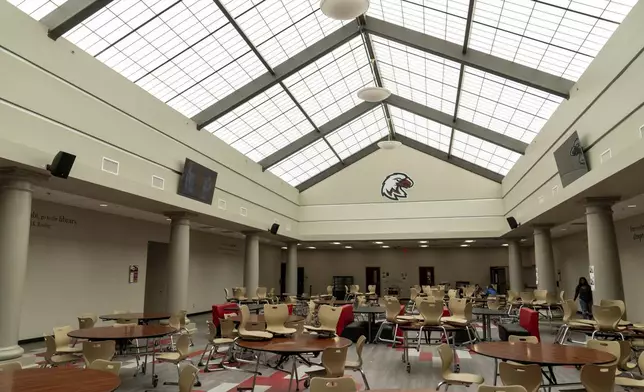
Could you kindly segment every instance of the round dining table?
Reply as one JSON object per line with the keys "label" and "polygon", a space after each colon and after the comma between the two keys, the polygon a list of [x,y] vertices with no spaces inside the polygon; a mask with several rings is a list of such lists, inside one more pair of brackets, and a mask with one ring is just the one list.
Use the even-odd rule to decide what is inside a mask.
{"label": "round dining table", "polygon": [[[151,355],[152,372],[151,374],[153,387],[156,387],[158,383],[158,376],[155,372],[156,353],[157,341],[158,338],[178,332],[178,329],[167,325],[133,325],[131,326],[114,326],[98,327],[75,330],[68,333],[68,336],[77,339],[85,339],[91,341],[96,341],[115,340],[120,347],[125,347],[128,341],[136,339],[146,339],[146,349],[144,353],[136,353],[139,354],[144,354],[145,357],[141,364],[140,373],[146,374],[147,355]],[[152,339],[152,345],[149,344],[149,339]],[[152,351],[148,351],[151,345]]]}
{"label": "round dining table", "polygon": [[549,369],[549,375],[544,372],[544,376],[549,380],[550,385],[575,385],[579,383],[560,384],[558,383],[553,370],[553,366],[581,366],[587,364],[606,364],[616,360],[615,356],[609,353],[581,346],[566,345],[550,343],[539,343],[535,344],[523,342],[486,342],[474,344],[469,348],[474,352],[481,355],[494,358],[495,362],[495,374],[494,383],[496,386],[497,378],[498,360],[507,361],[511,361],[523,364],[536,364]]}
{"label": "round dining table", "polygon": [[163,320],[171,318],[171,313],[159,312],[143,312],[141,313],[119,313],[103,315],[99,316],[100,319],[106,321],[123,319],[128,320],[132,320],[136,319],[140,323],[146,324],[150,321]]}
{"label": "round dining table", "polygon": [[351,305],[355,302],[351,300],[315,300],[313,302],[318,306],[323,305],[338,306]]}
{"label": "round dining table", "polygon": [[0,372],[0,391],[5,392],[67,392],[71,391],[78,392],[111,392],[117,389],[121,382],[120,378],[115,374],[103,371],[77,368],[56,367],[54,368],[39,368]]}
{"label": "round dining table", "polygon": [[[247,322],[254,324],[265,323],[265,316],[262,314],[256,315],[258,314],[251,314]],[[304,317],[295,315],[289,315],[288,319],[287,319],[286,323],[299,322],[304,320]],[[235,315],[228,318],[230,320],[236,323],[241,323],[241,315]]]}
{"label": "round dining table", "polygon": [[[301,357],[302,354],[319,353],[328,348],[343,348],[351,346],[351,340],[341,337],[324,337],[314,334],[305,333],[293,335],[289,337],[278,337],[268,340],[246,340],[238,339],[234,342],[238,347],[249,350],[273,353],[283,356],[281,362],[291,356],[300,357],[306,364],[309,361]],[[288,391],[290,392],[292,382],[294,377],[298,383],[297,374],[297,361],[294,359],[292,368]],[[260,358],[261,356],[257,354],[257,358],[251,391],[253,391],[256,384],[256,379],[258,372]]]}

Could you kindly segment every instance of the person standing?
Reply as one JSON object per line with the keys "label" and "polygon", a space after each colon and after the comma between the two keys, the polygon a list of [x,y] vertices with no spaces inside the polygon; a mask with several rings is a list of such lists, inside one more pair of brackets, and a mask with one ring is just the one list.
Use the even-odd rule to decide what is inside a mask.
{"label": "person standing", "polygon": [[579,282],[576,288],[575,293],[574,300],[578,300],[576,299],[579,298],[580,307],[584,318],[587,319],[592,319],[592,310],[593,302],[592,289],[585,277],[580,277]]}

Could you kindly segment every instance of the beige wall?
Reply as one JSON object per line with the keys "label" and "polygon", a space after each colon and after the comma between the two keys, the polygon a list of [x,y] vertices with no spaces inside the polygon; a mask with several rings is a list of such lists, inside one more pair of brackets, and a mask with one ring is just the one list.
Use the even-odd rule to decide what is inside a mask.
{"label": "beige wall", "polygon": [[[168,242],[169,226],[155,224],[112,215],[34,200],[32,226],[20,335],[21,339],[40,337],[44,333],[50,333],[54,326],[77,325],[76,316],[85,312],[100,314],[110,313],[114,310],[142,311],[144,302],[147,248],[148,241]],[[212,304],[224,302],[224,288],[242,284],[243,276],[244,241],[218,236],[192,230],[191,237],[188,309],[190,313],[210,310]],[[275,286],[279,277],[279,269],[274,273],[273,265],[279,266],[280,249],[274,247],[260,246],[260,284]],[[128,284],[128,269],[131,264],[139,266],[139,282],[134,284]],[[50,219],[61,216],[74,222],[63,223]]]}
{"label": "beige wall", "polygon": [[[366,240],[404,238],[445,238],[497,236],[508,230],[503,215],[503,205],[501,199],[501,185],[485,178],[405,146],[392,150],[379,150],[300,194],[300,239],[307,240],[361,239]],[[393,201],[381,196],[381,186],[386,177],[393,173],[405,173],[414,181],[413,187],[407,190],[407,198]]]}
{"label": "beige wall", "polygon": [[[382,272],[389,273],[389,278],[381,278],[381,285],[383,292],[389,285],[396,285],[402,288],[403,295],[409,295],[408,287],[419,283],[418,266],[435,266],[435,283],[447,281],[453,285],[456,280],[482,284],[490,284],[490,266],[508,266],[508,253],[506,248],[428,248],[426,249],[410,249],[405,252],[401,249],[388,249],[366,250],[355,249],[349,250],[303,250],[298,253],[298,265],[304,267],[305,277],[305,290],[308,291],[311,284],[313,294],[325,292],[327,285],[332,283],[332,276],[353,276],[355,284],[360,285],[361,289],[366,287],[366,278],[365,267],[380,267]],[[407,273],[406,280],[400,276]]]}

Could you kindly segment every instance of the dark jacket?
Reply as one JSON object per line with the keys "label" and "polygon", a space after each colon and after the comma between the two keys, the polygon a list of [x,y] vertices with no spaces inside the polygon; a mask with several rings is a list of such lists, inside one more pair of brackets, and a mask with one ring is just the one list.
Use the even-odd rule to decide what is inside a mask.
{"label": "dark jacket", "polygon": [[591,303],[593,299],[591,286],[588,284],[580,284],[576,287],[574,299],[576,300],[578,296],[581,300]]}

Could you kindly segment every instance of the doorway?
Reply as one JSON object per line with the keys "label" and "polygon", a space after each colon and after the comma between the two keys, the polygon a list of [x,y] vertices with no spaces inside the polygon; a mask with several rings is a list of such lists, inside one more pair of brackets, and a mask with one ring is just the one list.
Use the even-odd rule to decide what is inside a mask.
{"label": "doorway", "polygon": [[421,287],[427,285],[434,286],[435,282],[434,267],[419,267],[419,284]]}
{"label": "doorway", "polygon": [[[297,293],[294,294],[301,296],[304,291],[304,267],[298,267],[297,272]],[[286,293],[286,263],[281,263],[280,280],[280,293]],[[293,294],[292,292],[288,294]]]}
{"label": "doorway", "polygon": [[371,285],[375,285],[376,287],[375,291],[378,296],[380,296],[381,290],[381,282],[380,267],[366,267],[366,286],[363,290],[364,293],[368,292],[368,287]]}
{"label": "doorway", "polygon": [[144,304],[144,313],[150,313],[165,312],[167,309],[168,297],[167,299],[168,279],[167,263],[168,257],[168,243],[148,242],[147,253]]}
{"label": "doorway", "polygon": [[507,290],[507,267],[490,267],[490,283],[496,285],[496,290],[498,294],[506,294]]}

